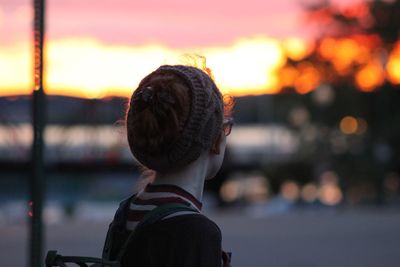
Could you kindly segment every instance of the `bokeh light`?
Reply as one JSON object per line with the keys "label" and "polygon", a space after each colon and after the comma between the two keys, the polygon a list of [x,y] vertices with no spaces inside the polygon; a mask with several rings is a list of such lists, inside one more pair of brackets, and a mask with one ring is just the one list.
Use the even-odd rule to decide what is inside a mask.
{"label": "bokeh light", "polygon": [[289,38],[285,40],[284,40],[282,44],[282,45],[287,56],[289,58],[296,61],[302,60],[304,58],[311,52],[313,48],[312,44],[308,43],[304,40],[299,38]]}
{"label": "bokeh light", "polygon": [[300,189],[299,185],[294,181],[290,180],[289,181],[285,181],[281,186],[280,192],[281,192],[282,197],[289,201],[296,201],[300,196]]}
{"label": "bokeh light", "polygon": [[340,122],[340,130],[345,134],[353,134],[357,132],[358,127],[358,123],[357,119],[351,116],[345,116]]}
{"label": "bokeh light", "polygon": [[384,72],[382,67],[380,63],[374,62],[370,62],[372,63],[367,64],[356,73],[355,76],[356,83],[360,90],[364,92],[370,92],[374,90],[378,87],[383,84],[385,76],[384,77]]}
{"label": "bokeh light", "polygon": [[240,191],[240,187],[237,181],[233,180],[228,180],[230,181],[225,182],[220,189],[220,195],[222,199],[226,202],[232,202],[236,200],[240,197],[241,192]]}
{"label": "bokeh light", "polygon": [[337,185],[331,184],[326,184],[322,186],[321,187],[319,191],[319,198],[322,203],[326,205],[330,205],[331,206],[339,204],[342,200],[343,196],[341,191],[339,187]]}
{"label": "bokeh light", "polygon": [[320,81],[320,74],[317,68],[312,65],[311,63],[307,62],[303,62],[299,64],[298,68],[299,72],[299,76],[295,79],[294,84],[296,91],[300,94],[304,94],[308,93],[314,89],[319,85]]}
{"label": "bokeh light", "polygon": [[320,187],[318,192],[319,196],[319,200],[324,204],[330,206],[337,205],[341,202],[343,198],[343,194],[338,184],[339,182],[339,178],[337,174],[333,171],[325,171],[325,172],[321,174],[320,181],[321,186]]}
{"label": "bokeh light", "polygon": [[318,190],[317,186],[313,183],[309,183],[305,185],[304,185],[301,190],[301,196],[304,201],[310,203],[315,201],[318,197]]}
{"label": "bokeh light", "polygon": [[220,195],[223,200],[228,203],[239,201],[245,201],[251,203],[264,202],[268,198],[269,194],[269,186],[265,177],[261,175],[255,174],[243,174],[240,179],[235,177],[227,180],[223,184],[220,189]]}
{"label": "bokeh light", "polygon": [[386,67],[388,78],[388,79],[391,83],[399,85],[400,83],[400,41],[398,41],[394,46],[394,48],[390,54]]}

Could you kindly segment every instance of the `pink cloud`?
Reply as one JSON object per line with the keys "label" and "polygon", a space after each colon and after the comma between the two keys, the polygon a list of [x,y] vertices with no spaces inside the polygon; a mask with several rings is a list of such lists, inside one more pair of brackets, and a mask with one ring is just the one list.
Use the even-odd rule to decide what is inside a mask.
{"label": "pink cloud", "polygon": [[[300,25],[299,20],[301,9],[297,1],[293,0],[268,1],[262,0],[251,0],[243,1],[221,0],[215,1],[211,0],[195,1],[171,0],[162,1],[150,0],[143,1],[115,0],[102,1],[94,0],[59,0],[55,1],[47,1],[47,36],[52,39],[71,37],[93,37],[107,43],[130,44],[141,44],[155,42],[174,47],[191,47],[215,45],[230,43],[242,37],[258,35],[264,35],[276,37],[284,37],[296,35],[304,35],[304,26]],[[15,10],[22,5],[30,4],[30,1],[22,0],[4,0],[4,10]],[[26,28],[17,25],[9,31],[21,31]],[[6,38],[0,28],[1,40]]]}

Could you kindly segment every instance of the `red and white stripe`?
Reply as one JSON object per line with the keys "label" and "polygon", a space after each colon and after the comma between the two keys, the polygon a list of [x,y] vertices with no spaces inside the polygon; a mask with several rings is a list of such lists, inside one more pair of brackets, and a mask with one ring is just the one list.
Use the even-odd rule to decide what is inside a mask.
{"label": "red and white stripe", "polygon": [[[142,192],[138,193],[136,198],[133,198],[128,211],[127,216],[127,221],[126,226],[127,230],[133,230],[144,216],[148,212],[160,205],[174,203],[178,203],[187,204],[200,212],[202,205],[202,203],[196,199],[193,195],[181,188],[177,186],[171,185],[155,185],[149,184]],[[187,214],[191,214],[196,213],[189,211],[184,211],[180,212],[177,212],[168,216],[162,219],[167,219],[173,217]]]}

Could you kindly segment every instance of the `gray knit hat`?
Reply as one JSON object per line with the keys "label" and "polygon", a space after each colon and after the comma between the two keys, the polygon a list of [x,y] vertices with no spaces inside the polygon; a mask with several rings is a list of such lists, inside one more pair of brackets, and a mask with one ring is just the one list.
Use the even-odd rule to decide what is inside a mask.
{"label": "gray knit hat", "polygon": [[179,136],[174,143],[170,145],[168,150],[164,153],[155,155],[143,146],[141,146],[135,142],[132,132],[136,130],[131,128],[128,132],[128,142],[133,155],[140,163],[153,170],[163,172],[167,172],[185,166],[194,161],[200,156],[203,151],[210,149],[222,130],[224,111],[223,97],[213,81],[205,72],[195,67],[179,65],[164,65],[159,68],[144,78],[139,85],[132,96],[127,116],[127,121],[129,121],[129,117],[134,115],[137,111],[134,100],[136,95],[141,93],[143,86],[148,78],[156,73],[172,72],[184,80],[190,90],[191,102],[189,114],[185,124]]}

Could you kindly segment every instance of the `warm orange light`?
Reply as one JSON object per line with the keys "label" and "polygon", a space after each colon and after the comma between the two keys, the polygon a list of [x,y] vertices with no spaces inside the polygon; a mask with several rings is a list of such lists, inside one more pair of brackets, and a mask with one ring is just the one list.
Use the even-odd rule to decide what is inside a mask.
{"label": "warm orange light", "polygon": [[[381,53],[378,48],[383,44],[378,35],[357,34],[344,38],[326,38],[321,41],[318,48],[318,52],[320,56],[331,63],[336,71],[340,75],[354,75],[356,86],[362,91],[367,92],[371,92],[384,83],[385,79],[385,74],[379,58]],[[390,57],[386,67],[388,79],[393,83],[396,84],[400,83],[400,53],[395,52],[395,48]],[[359,9],[350,12],[359,12]],[[354,69],[358,70],[354,73]],[[363,8],[361,6],[357,8]]]}
{"label": "warm orange light", "polygon": [[299,75],[299,72],[295,67],[291,66],[287,66],[283,68],[282,68],[279,73],[280,85],[282,87],[292,87],[294,84],[294,82]]}
{"label": "warm orange light", "polygon": [[263,37],[247,39],[240,40],[231,47],[203,49],[202,53],[207,59],[207,65],[212,69],[216,83],[226,92],[235,95],[276,93],[280,91],[276,72],[280,67],[284,65],[286,59],[280,44],[275,40]]}
{"label": "warm orange light", "polygon": [[[323,82],[323,70],[309,62],[303,62],[296,66],[285,65],[287,58],[298,61],[304,59],[313,47],[298,38],[291,38],[281,42],[267,37],[243,38],[229,46],[186,49],[171,49],[164,46],[151,44],[138,47],[107,45],[93,39],[65,39],[47,42],[46,73],[44,83],[47,93],[88,98],[99,98],[111,96],[129,97],[141,78],[162,64],[184,64],[188,62],[178,60],[182,54],[193,53],[204,55],[207,59],[207,66],[212,69],[216,83],[223,92],[237,96],[279,93],[282,87],[293,87],[299,94],[306,94],[313,90]],[[381,43],[379,37],[372,35],[356,35],[346,38],[324,38],[317,49],[320,56],[331,62],[337,72],[342,75],[353,74],[353,70],[359,68],[354,75],[355,82],[358,88],[365,92],[372,92],[385,81],[385,76],[392,84],[400,84],[400,41],[396,44],[389,56],[385,70],[379,60],[372,58],[376,53],[376,46]],[[30,94],[33,87],[33,79],[32,75],[33,59],[31,48],[27,42],[10,46],[0,46],[0,96]]]}
{"label": "warm orange light", "polygon": [[347,38],[346,39],[340,40],[337,45],[335,51],[335,55],[333,61],[335,68],[339,73],[344,75],[348,73],[349,72],[349,68],[354,61],[356,61],[359,55],[360,47],[354,40]]}
{"label": "warm orange light", "polygon": [[322,40],[320,45],[318,49],[319,53],[323,58],[328,59],[332,59],[334,56],[336,51],[335,50],[337,41],[333,38],[326,38]]}
{"label": "warm orange light", "polygon": [[385,78],[383,70],[381,65],[377,62],[371,62],[365,66],[355,74],[355,78],[356,84],[361,91],[365,92],[369,92],[373,91],[379,86],[383,84]]}
{"label": "warm orange light", "polygon": [[349,116],[347,116],[343,118],[340,123],[340,130],[345,134],[353,134],[357,132],[358,126],[358,122],[355,117]]}
{"label": "warm orange light", "polygon": [[379,35],[377,34],[356,34],[351,36],[351,39],[355,40],[360,46],[368,48],[370,50],[381,47],[382,45],[382,41]]}
{"label": "warm orange light", "polygon": [[396,58],[391,58],[388,63],[387,66],[388,78],[391,83],[396,84],[400,84],[400,57]]}
{"label": "warm orange light", "polygon": [[387,65],[386,64],[387,77],[390,82],[394,84],[400,84],[400,41],[395,44],[395,45],[389,57],[389,59]]}
{"label": "warm orange light", "polygon": [[[91,39],[67,39],[63,40],[50,42],[48,46],[47,85],[48,93],[53,94],[72,95],[87,98],[100,98],[112,95],[117,95],[130,96],[131,92],[139,82],[141,78],[153,70],[174,52],[159,46],[151,45],[144,47],[133,48],[125,46],[108,46]],[[118,91],[114,90],[118,87]]]}
{"label": "warm orange light", "polygon": [[[79,38],[50,41],[47,45],[45,87],[48,94],[64,95],[88,98],[100,98],[110,96],[129,96],[143,77],[162,64],[187,64],[187,62],[178,60],[182,54],[193,53],[204,55],[207,59],[207,64],[212,70],[217,84],[222,91],[234,95],[276,93],[280,90],[277,70],[285,64],[286,58],[281,44],[276,40],[264,37],[256,37],[239,40],[230,46],[222,47],[195,48],[186,50],[180,49],[172,49],[159,45],[148,45],[137,47],[106,45],[96,40]],[[32,57],[29,45],[21,46],[4,47],[0,46],[0,95],[30,94],[33,86],[32,75]]]}
{"label": "warm orange light", "polygon": [[358,55],[358,52],[359,46],[354,39],[347,38],[340,41],[335,52],[336,57],[340,60],[346,61],[347,60],[351,60],[355,59]]}
{"label": "warm orange light", "polygon": [[320,55],[327,60],[331,61],[337,72],[342,75],[347,75],[351,70],[351,66],[355,63],[359,64],[363,64],[367,63],[370,59],[371,52],[368,46],[369,42],[365,41],[368,40],[373,39],[373,37],[359,35],[353,37],[338,39],[330,38],[326,38],[322,40],[320,45],[318,49]]}
{"label": "warm orange light", "polygon": [[301,39],[297,38],[289,38],[283,42],[283,47],[287,56],[291,59],[297,61],[301,60],[302,59],[308,55],[312,50],[312,45]]}
{"label": "warm orange light", "polygon": [[301,94],[305,94],[308,93],[313,90],[319,85],[320,81],[320,76],[319,72],[311,63],[307,62],[303,62],[298,66],[300,73],[298,77],[296,78],[294,83],[296,91]]}

